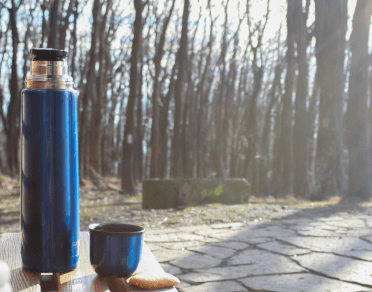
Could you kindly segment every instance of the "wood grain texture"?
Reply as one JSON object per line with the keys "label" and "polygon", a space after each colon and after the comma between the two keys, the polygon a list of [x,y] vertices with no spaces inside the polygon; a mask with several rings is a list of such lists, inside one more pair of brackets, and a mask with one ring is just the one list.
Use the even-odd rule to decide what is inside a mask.
{"label": "wood grain texture", "polygon": [[0,259],[7,263],[11,271],[11,284],[13,291],[18,291],[37,292],[41,291],[40,284],[40,274],[27,271],[27,270],[22,269],[21,248],[21,239],[19,233],[8,233],[3,235],[2,239],[3,239],[0,250]]}
{"label": "wood grain texture", "polygon": [[90,263],[89,250],[90,245],[89,240],[89,232],[80,232],[80,258],[79,265],[78,269],[68,273],[61,274],[59,275],[60,287],[60,291],[67,292],[83,292],[87,291],[102,292],[106,292],[110,291],[108,286],[104,278],[99,277],[95,272]]}
{"label": "wood grain texture", "polygon": [[[117,292],[115,291],[128,292],[152,291],[157,292],[178,292],[175,288],[160,289],[152,290],[145,290],[129,284],[126,278],[120,278],[116,279],[112,278],[101,278],[95,272],[90,263],[89,253],[90,245],[88,232],[80,232],[80,258],[79,267],[75,270],[68,273],[54,273],[54,279],[58,287],[58,291],[71,292],[83,292],[87,291],[92,292]],[[37,292],[41,291],[40,280],[41,275],[38,273],[33,273],[22,269],[21,250],[21,242],[20,233],[10,233],[0,236],[0,259],[4,261],[8,264],[11,271],[11,284],[14,291],[33,292]],[[142,272],[163,273],[164,271],[146,244],[144,242],[142,257],[138,268],[136,272]]]}

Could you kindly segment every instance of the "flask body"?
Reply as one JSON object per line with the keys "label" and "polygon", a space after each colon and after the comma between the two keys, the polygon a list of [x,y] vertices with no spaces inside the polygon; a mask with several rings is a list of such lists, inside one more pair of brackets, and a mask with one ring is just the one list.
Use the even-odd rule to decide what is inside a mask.
{"label": "flask body", "polygon": [[79,259],[79,237],[80,223],[79,190],[78,132],[78,105],[76,92],[71,88],[59,89],[27,88],[22,91],[21,104],[21,210],[22,261],[24,268],[36,272],[66,272],[77,268]]}

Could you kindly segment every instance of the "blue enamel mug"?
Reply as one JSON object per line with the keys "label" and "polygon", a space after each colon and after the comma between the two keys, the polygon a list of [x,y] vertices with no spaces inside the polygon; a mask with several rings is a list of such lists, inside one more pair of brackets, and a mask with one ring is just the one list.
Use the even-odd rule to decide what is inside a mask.
{"label": "blue enamel mug", "polygon": [[99,224],[89,224],[90,238],[90,261],[93,268],[99,276],[116,278],[121,277],[127,277],[133,274],[137,268],[141,258],[144,232],[145,230],[143,227],[129,224],[111,223],[103,223]]}

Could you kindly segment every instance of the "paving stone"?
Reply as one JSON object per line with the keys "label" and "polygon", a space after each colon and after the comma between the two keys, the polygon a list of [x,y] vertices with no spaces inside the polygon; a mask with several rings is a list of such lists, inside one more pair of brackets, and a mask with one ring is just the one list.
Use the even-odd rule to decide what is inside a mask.
{"label": "paving stone", "polygon": [[[279,273],[304,272],[305,270],[298,265],[283,257],[286,261],[281,263],[281,259],[276,258],[272,261],[266,263],[263,261],[257,261],[256,263],[248,265],[230,266],[221,267],[208,269],[203,269],[197,270],[193,273],[184,274],[178,276],[183,280],[189,282],[201,283],[215,281],[223,281],[236,279],[243,278],[254,275],[274,274]],[[273,264],[280,264],[280,267],[273,267]],[[290,262],[293,264],[289,266],[285,265]]]}
{"label": "paving stone", "polygon": [[334,231],[325,230],[320,228],[311,228],[313,229],[305,230],[297,230],[298,234],[306,236],[323,237],[339,236],[339,234],[338,234]]}
{"label": "paving stone", "polygon": [[365,236],[362,238],[370,242],[371,244],[372,242],[372,236]]}
{"label": "paving stone", "polygon": [[299,225],[297,224],[305,225],[313,223],[314,221],[310,219],[304,218],[298,218],[294,219],[281,219],[273,221],[271,222],[276,223],[286,224],[295,225]]}
{"label": "paving stone", "polygon": [[216,224],[212,224],[209,226],[213,229],[225,229],[238,228],[243,227],[246,225],[243,223],[238,222],[235,222],[231,223],[226,223]]}
{"label": "paving stone", "polygon": [[270,252],[261,250],[253,249],[248,249],[236,255],[232,256],[228,261],[227,266],[236,265],[250,265],[250,274],[257,274],[255,275],[264,274],[288,273],[295,272],[300,272],[304,271],[304,269],[286,257],[281,255],[274,254]]}
{"label": "paving stone", "polygon": [[160,250],[161,248],[161,247],[152,243],[146,243],[150,250],[153,252],[157,250]]}
{"label": "paving stone", "polygon": [[228,282],[223,282],[205,283],[201,285],[196,286],[192,286],[181,289],[178,290],[181,292],[215,292],[228,291],[241,292],[245,292],[248,290],[243,286],[234,281],[226,281]]}
{"label": "paving stone", "polygon": [[332,230],[334,231],[335,230],[347,230],[346,228],[342,227],[334,226],[330,225],[326,224],[328,225],[322,225],[318,227],[325,230],[333,231]]}
{"label": "paving stone", "polygon": [[211,244],[224,247],[226,247],[237,250],[241,250],[245,249],[249,247],[249,244],[243,242],[233,241],[217,241],[219,242],[215,242]]}
{"label": "paving stone", "polygon": [[317,237],[319,238],[311,237],[299,237],[279,237],[278,239],[292,244],[300,247],[309,249],[313,251],[326,252],[332,252],[341,253],[345,251],[352,250],[372,250],[372,244],[369,243],[361,239],[353,237]]}
{"label": "paving stone", "polygon": [[221,242],[221,239],[210,237],[204,237],[198,241],[201,241],[199,242],[212,243]]}
{"label": "paving stone", "polygon": [[363,260],[372,261],[372,251],[346,251],[341,254],[343,255],[358,258]]}
{"label": "paving stone", "polygon": [[278,226],[267,226],[269,227],[261,228],[256,228],[246,229],[233,237],[234,238],[232,239],[237,238],[241,240],[249,242],[250,238],[255,237],[268,237],[289,236],[294,236],[296,235],[295,231],[282,228]]}
{"label": "paving stone", "polygon": [[258,245],[258,247],[271,251],[272,251],[286,255],[297,255],[307,253],[311,251],[308,249],[299,248],[297,247],[285,244],[275,241],[271,242],[269,242]]}
{"label": "paving stone", "polygon": [[195,241],[186,241],[182,242],[178,242],[164,243],[159,243],[159,245],[168,249],[172,249],[179,250],[185,249],[185,248],[194,246],[205,245],[205,242]]}
{"label": "paving stone", "polygon": [[145,236],[148,235],[154,235],[163,234],[174,233],[178,231],[174,228],[165,228],[161,229],[157,228],[150,228],[146,227]]}
{"label": "paving stone", "polygon": [[184,291],[181,289],[187,288],[185,287],[190,287],[191,285],[187,283],[180,280],[180,284],[176,287],[178,291]]}
{"label": "paving stone", "polygon": [[153,253],[156,258],[160,263],[165,262],[171,261],[180,258],[187,257],[193,254],[193,252],[186,250],[173,250],[171,251],[167,249],[161,249],[153,252]]}
{"label": "paving stone", "polygon": [[317,222],[319,223],[314,223],[307,225],[298,225],[290,227],[291,229],[298,230],[308,230],[319,229],[331,231],[343,229],[341,230],[347,230],[346,228],[340,227],[335,226],[322,223],[323,222]]}
{"label": "paving stone", "polygon": [[208,255],[222,259],[228,258],[229,257],[233,255],[236,251],[232,249],[223,247],[220,247],[209,245],[205,246],[197,246],[189,247],[188,250],[196,251],[201,253],[208,254]]}
{"label": "paving stone", "polygon": [[357,229],[359,228],[349,228],[351,229],[343,230],[339,230],[335,231],[338,233],[342,233],[346,235],[345,236],[361,237],[370,236],[372,233],[370,229],[363,228]]}
{"label": "paving stone", "polygon": [[236,279],[246,277],[252,274],[252,265],[242,265],[240,266],[236,266],[224,267],[208,269],[200,270],[195,270],[197,272],[180,275],[179,278],[185,281],[199,283],[214,281],[223,281]]}
{"label": "paving stone", "polygon": [[171,261],[170,264],[177,266],[183,269],[199,269],[210,268],[215,267],[221,264],[221,260],[217,258],[207,255],[202,255],[194,252],[188,251],[186,252],[190,253],[185,256],[179,257],[176,259]]}
{"label": "paving stone", "polygon": [[212,230],[199,231],[195,231],[195,234],[211,237],[219,239],[227,239],[235,236],[240,234],[241,232],[242,231],[238,230],[220,229],[210,229]]}
{"label": "paving stone", "polygon": [[145,235],[145,239],[144,237],[145,242],[178,242],[189,241],[198,240],[203,238],[203,236],[199,235],[184,233],[178,233],[162,234],[160,231],[158,234],[150,235],[146,236],[146,232]]}
{"label": "paving stone", "polygon": [[337,215],[334,215],[330,216],[323,218],[322,217],[318,218],[318,221],[321,221],[329,223],[330,222],[335,222],[344,221],[345,219],[344,217]]}
{"label": "paving stone", "polygon": [[302,266],[307,268],[332,277],[345,281],[351,281],[359,283],[359,284],[372,285],[372,279],[371,275],[372,267],[372,263],[367,262],[327,253],[309,253],[311,254],[302,255],[298,256],[294,259],[299,262]]}
{"label": "paving stone", "polygon": [[304,274],[283,275],[260,276],[241,279],[240,280],[243,284],[252,289],[259,290],[282,292],[308,292],[331,291],[343,292],[362,291],[367,291],[371,290],[361,286],[327,278],[311,274]]}
{"label": "paving stone", "polygon": [[176,227],[175,229],[180,232],[185,233],[193,233],[198,231],[201,232],[210,231],[213,229],[210,226],[206,225],[194,225],[192,226],[184,226]]}
{"label": "paving stone", "polygon": [[178,267],[165,263],[161,263],[161,266],[165,272],[173,275],[181,274],[182,272],[182,270]]}
{"label": "paving stone", "polygon": [[251,244],[258,244],[262,243],[269,242],[273,241],[275,239],[266,237],[264,238],[248,238],[243,241],[250,243]]}
{"label": "paving stone", "polygon": [[333,221],[327,222],[327,224],[336,226],[341,227],[359,228],[367,227],[367,226],[363,220],[355,219],[346,219],[348,220],[343,219],[345,220]]}

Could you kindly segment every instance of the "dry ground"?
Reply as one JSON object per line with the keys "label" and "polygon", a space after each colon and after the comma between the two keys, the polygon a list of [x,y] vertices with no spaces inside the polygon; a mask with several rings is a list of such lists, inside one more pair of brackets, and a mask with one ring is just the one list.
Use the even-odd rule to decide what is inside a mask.
{"label": "dry ground", "polygon": [[[252,197],[247,204],[231,205],[212,204],[195,207],[189,207],[183,210],[170,209],[166,210],[141,210],[141,193],[139,192],[134,196],[123,195],[119,192],[120,184],[119,180],[114,178],[104,178],[105,187],[97,188],[90,181],[85,181],[85,186],[80,188],[81,224],[81,230],[88,230],[88,224],[95,222],[117,222],[138,224],[149,228],[170,227],[233,222],[264,221],[274,220],[286,216],[295,216],[301,212],[308,211],[327,213],[337,211],[370,213],[372,202],[367,202],[355,207],[339,205],[340,198],[336,197],[324,202],[310,202],[289,197],[281,199],[275,199],[271,197],[262,199]],[[19,180],[4,176],[0,176],[0,232],[10,232],[20,231],[20,193]]]}

